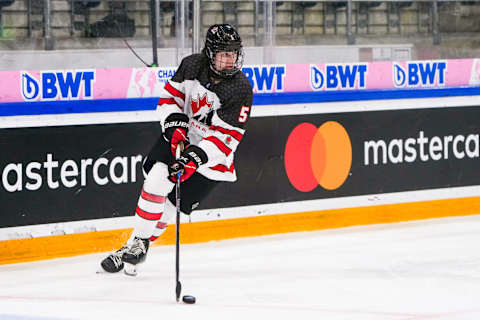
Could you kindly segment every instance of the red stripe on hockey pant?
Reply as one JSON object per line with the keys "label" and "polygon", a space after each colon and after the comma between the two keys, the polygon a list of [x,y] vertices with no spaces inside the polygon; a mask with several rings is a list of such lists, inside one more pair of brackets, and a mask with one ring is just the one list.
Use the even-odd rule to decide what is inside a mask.
{"label": "red stripe on hockey pant", "polygon": [[227,134],[231,136],[237,140],[237,141],[241,141],[242,137],[243,139],[243,134],[240,133],[240,132],[233,130],[231,130],[217,126],[210,126],[210,129],[216,131],[218,131],[224,134]]}
{"label": "red stripe on hockey pant", "polygon": [[176,97],[181,98],[183,100],[185,100],[185,94],[175,88],[168,82],[167,82],[164,88],[171,94]]}
{"label": "red stripe on hockey pant", "polygon": [[204,139],[209,141],[215,144],[220,150],[221,151],[228,156],[232,151],[232,150],[225,145],[222,141],[215,137],[211,136],[205,138]]}
{"label": "red stripe on hockey pant", "polygon": [[158,104],[159,106],[165,104],[169,104],[169,105],[173,104],[177,105],[180,109],[181,111],[181,107],[180,106],[174,98],[161,98],[158,100]]}
{"label": "red stripe on hockey pant", "polygon": [[154,221],[159,220],[162,216],[163,212],[161,213],[150,213],[145,211],[141,209],[137,206],[136,210],[136,214],[141,217],[147,220]]}
{"label": "red stripe on hockey pant", "polygon": [[228,169],[226,166],[219,164],[218,165],[211,167],[210,168],[210,169],[222,172],[228,172],[226,171],[233,173],[234,169],[234,165],[232,164]]}
{"label": "red stripe on hockey pant", "polygon": [[165,201],[166,197],[164,196],[155,195],[148,193],[142,189],[141,196],[144,199],[152,202],[159,203],[165,203]]}

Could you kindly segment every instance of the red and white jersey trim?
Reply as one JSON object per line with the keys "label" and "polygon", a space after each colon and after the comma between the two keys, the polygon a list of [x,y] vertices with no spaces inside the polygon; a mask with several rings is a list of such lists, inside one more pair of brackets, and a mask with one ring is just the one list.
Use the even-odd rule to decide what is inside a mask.
{"label": "red and white jersey trim", "polygon": [[209,141],[216,145],[218,149],[222,152],[227,156],[228,156],[231,154],[232,150],[228,147],[226,145],[223,141],[218,138],[214,136],[207,136],[209,137],[205,137],[204,139]]}
{"label": "red and white jersey trim", "polygon": [[234,154],[239,144],[243,137],[245,130],[231,125],[221,119],[215,111],[212,117],[211,124],[204,134],[202,139],[198,144],[207,154],[209,158],[209,162],[197,170],[209,179],[225,181],[236,181],[236,172],[234,168]]}
{"label": "red and white jersey trim", "polygon": [[163,126],[166,118],[172,113],[184,112],[183,111],[185,103],[184,84],[172,81],[168,81],[161,92],[160,97],[157,104],[157,111],[159,115],[161,125],[163,129]]}
{"label": "red and white jersey trim", "polygon": [[[162,127],[163,127],[165,120],[171,113],[183,111],[190,119],[190,126],[188,136],[190,143],[198,146],[204,150],[208,157],[208,162],[202,165],[198,168],[197,172],[212,180],[223,181],[236,181],[236,173],[233,165],[234,159],[234,153],[243,137],[245,130],[241,128],[234,126],[224,121],[218,116],[217,111],[222,107],[220,100],[216,94],[202,86],[198,80],[186,80],[181,83],[169,81],[162,92],[157,109]],[[212,113],[210,124],[206,125],[204,122]]]}
{"label": "red and white jersey trim", "polygon": [[184,101],[185,100],[185,96],[184,92],[182,92],[181,84],[171,81],[166,83],[165,87],[164,87],[167,92],[173,96],[178,98]]}
{"label": "red and white jersey trim", "polygon": [[158,107],[164,105],[177,105],[179,109],[179,111],[181,111],[181,107],[174,98],[160,98],[157,105]]}
{"label": "red and white jersey trim", "polygon": [[221,133],[229,135],[235,139],[239,142],[240,142],[243,137],[243,133],[240,132],[236,130],[231,130],[217,126],[213,126],[213,125],[209,127],[211,128],[209,129],[214,130],[221,132]]}

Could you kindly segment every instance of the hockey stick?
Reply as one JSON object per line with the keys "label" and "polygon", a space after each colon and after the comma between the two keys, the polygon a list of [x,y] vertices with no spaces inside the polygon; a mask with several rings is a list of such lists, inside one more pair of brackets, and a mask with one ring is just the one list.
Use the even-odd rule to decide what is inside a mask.
{"label": "hockey stick", "polygon": [[[179,302],[180,297],[182,288],[181,283],[179,279],[179,260],[180,238],[180,206],[181,202],[180,195],[180,186],[181,174],[180,170],[177,174],[176,189],[176,301]],[[176,150],[176,159],[180,158],[180,153],[183,149],[183,143],[179,143]]]}
{"label": "hockey stick", "polygon": [[180,186],[181,172],[179,172],[178,174],[177,172],[176,193],[176,301],[179,302],[182,287],[179,278],[179,258],[180,236],[180,201]]}
{"label": "hockey stick", "polygon": [[[181,294],[182,288],[181,281],[180,283],[179,276],[180,268],[179,261],[180,255],[179,257],[180,245],[180,221],[181,207],[180,184],[182,172],[180,170],[177,174],[176,189],[176,301],[179,302]],[[194,304],[196,301],[196,297],[189,295],[185,295],[182,299],[184,303],[190,304]],[[176,159],[179,159],[180,153],[184,148],[183,142],[180,142],[177,147],[176,152]]]}

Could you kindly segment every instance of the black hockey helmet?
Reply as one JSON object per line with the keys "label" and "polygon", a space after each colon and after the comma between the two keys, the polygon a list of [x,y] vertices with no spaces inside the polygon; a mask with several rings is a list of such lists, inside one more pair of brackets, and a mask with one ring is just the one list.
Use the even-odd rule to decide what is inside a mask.
{"label": "black hockey helmet", "polygon": [[[213,71],[217,74],[223,77],[229,77],[240,71],[243,64],[244,57],[241,37],[232,25],[228,24],[216,24],[209,27],[206,36],[204,52],[209,59],[210,65]],[[216,69],[215,60],[216,53],[221,51],[234,52],[237,54],[237,58],[232,69],[218,70]]]}

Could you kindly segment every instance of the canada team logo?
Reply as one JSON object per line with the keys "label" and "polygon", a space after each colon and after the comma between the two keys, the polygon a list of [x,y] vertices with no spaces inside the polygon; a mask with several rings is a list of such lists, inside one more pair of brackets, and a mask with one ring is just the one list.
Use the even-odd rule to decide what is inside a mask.
{"label": "canada team logo", "polygon": [[212,106],[213,104],[213,102],[208,101],[208,98],[206,93],[204,93],[201,97],[200,95],[196,98],[198,99],[192,99],[191,102],[193,114],[196,115],[203,107],[207,107],[207,113]]}
{"label": "canada team logo", "polygon": [[339,123],[335,121],[329,121],[324,123],[318,128],[314,125],[310,123],[302,123],[295,127],[290,134],[287,140],[285,148],[284,161],[285,169],[289,180],[294,188],[302,192],[309,192],[315,189],[318,185],[327,190],[335,190],[342,186],[346,180],[350,172],[352,161],[352,148],[350,138],[344,127]]}

